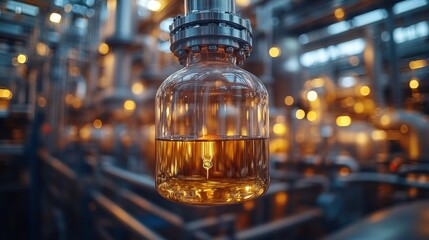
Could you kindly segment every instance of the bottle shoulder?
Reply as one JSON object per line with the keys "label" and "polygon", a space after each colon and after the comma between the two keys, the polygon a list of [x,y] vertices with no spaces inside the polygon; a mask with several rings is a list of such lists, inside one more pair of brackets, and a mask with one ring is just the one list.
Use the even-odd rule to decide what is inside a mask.
{"label": "bottle shoulder", "polygon": [[264,85],[260,79],[251,73],[230,63],[214,62],[207,61],[203,63],[189,65],[177,71],[169,76],[161,85],[158,91],[164,91],[168,89],[179,89],[190,85],[204,87],[214,87],[219,88],[223,87],[232,88],[255,89],[254,90],[265,94],[267,91]]}

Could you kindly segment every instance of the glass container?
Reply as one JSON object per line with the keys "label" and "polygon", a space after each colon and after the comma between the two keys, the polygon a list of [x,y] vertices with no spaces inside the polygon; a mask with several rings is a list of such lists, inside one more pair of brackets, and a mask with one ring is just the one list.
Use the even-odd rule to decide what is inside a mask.
{"label": "glass container", "polygon": [[238,61],[232,47],[211,47],[203,46],[199,48],[193,48],[186,57],[185,67],[169,76],[162,84],[156,93],[156,188],[163,197],[172,201],[189,204],[208,205],[214,205],[238,203],[261,196],[267,189],[269,185],[269,116],[268,93],[262,82],[255,76],[237,66]]}

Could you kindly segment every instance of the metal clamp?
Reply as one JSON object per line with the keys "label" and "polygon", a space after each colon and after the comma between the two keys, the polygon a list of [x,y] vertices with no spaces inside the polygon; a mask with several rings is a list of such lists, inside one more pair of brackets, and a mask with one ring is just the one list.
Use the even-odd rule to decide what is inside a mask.
{"label": "metal clamp", "polygon": [[223,49],[227,52],[233,53],[237,59],[237,64],[241,65],[247,56],[249,56],[252,49],[252,31],[250,21],[235,14],[235,7],[233,1],[228,0],[224,1],[208,1],[206,5],[197,1],[185,1],[186,12],[186,16],[178,16],[174,18],[173,22],[170,26],[170,34],[171,50],[179,59],[182,64],[185,63],[189,52],[193,52],[196,48],[200,49],[207,47],[211,49]]}

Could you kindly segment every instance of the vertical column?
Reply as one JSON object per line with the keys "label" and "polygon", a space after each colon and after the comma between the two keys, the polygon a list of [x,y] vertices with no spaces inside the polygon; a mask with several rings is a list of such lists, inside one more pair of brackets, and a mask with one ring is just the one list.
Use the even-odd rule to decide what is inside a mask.
{"label": "vertical column", "polygon": [[131,69],[133,48],[136,44],[134,40],[134,37],[136,33],[135,29],[136,5],[136,0],[131,0],[125,1],[117,0],[116,6],[115,27],[114,34],[105,41],[111,46],[114,61],[113,64],[114,71],[112,75],[113,78],[111,82],[112,86],[113,94],[117,94],[118,91],[127,92],[125,89],[129,88],[131,77]]}
{"label": "vertical column", "polygon": [[369,77],[372,94],[373,99],[376,105],[381,107],[385,106],[385,102],[383,97],[382,70],[382,56],[379,32],[377,26],[373,25],[367,28],[365,33],[366,41],[366,46],[364,52],[364,60],[365,68],[366,72]]}
{"label": "vertical column", "polygon": [[395,23],[394,14],[392,10],[392,6],[390,6],[386,9],[388,13],[388,16],[386,20],[386,28],[388,32],[390,39],[387,44],[388,50],[390,67],[389,72],[389,87],[391,94],[391,100],[392,106],[398,108],[402,107],[402,97],[400,77],[401,75],[399,67],[396,44],[394,38],[393,32],[395,28]]}

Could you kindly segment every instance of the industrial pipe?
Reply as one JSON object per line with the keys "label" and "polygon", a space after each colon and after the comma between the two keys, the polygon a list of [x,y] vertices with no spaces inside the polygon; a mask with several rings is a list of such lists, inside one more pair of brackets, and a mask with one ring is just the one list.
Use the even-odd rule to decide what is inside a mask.
{"label": "industrial pipe", "polygon": [[429,210],[429,201],[421,201],[419,202],[405,204],[388,209],[379,211],[374,213],[365,219],[325,238],[325,240],[361,239],[395,240],[404,239],[429,239],[429,233],[427,229],[429,222],[428,214]]}
{"label": "industrial pipe", "polygon": [[389,110],[377,116],[375,120],[375,124],[380,128],[386,130],[396,130],[400,131],[403,135],[400,140],[401,144],[409,159],[413,161],[429,162],[429,143],[428,139],[429,133],[429,120],[424,114],[417,112],[401,110]]}
{"label": "industrial pipe", "polygon": [[139,186],[146,189],[155,190],[155,186],[153,178],[151,177],[140,174],[133,173],[129,171],[125,170],[122,169],[106,163],[107,164],[103,164],[102,168],[102,172],[110,176],[124,181],[134,185]]}
{"label": "industrial pipe", "polygon": [[129,214],[123,209],[113,202],[101,194],[97,192],[92,192],[92,196],[94,200],[99,206],[117,219],[123,225],[134,233],[141,239],[165,239],[159,235],[140,223],[139,221]]}
{"label": "industrial pipe", "polygon": [[385,174],[379,173],[363,172],[361,173],[351,173],[348,175],[343,177],[339,177],[337,180],[338,182],[347,184],[348,183],[372,183],[389,184],[406,187],[410,187],[422,189],[429,189],[429,183],[423,183],[416,181],[407,181],[401,177],[395,174]]}
{"label": "industrial pipe", "polygon": [[324,212],[318,208],[314,208],[305,211],[301,213],[296,214],[265,224],[252,228],[240,232],[234,237],[237,239],[266,239],[270,236],[276,233],[281,231],[285,231],[296,227],[322,217]]}

